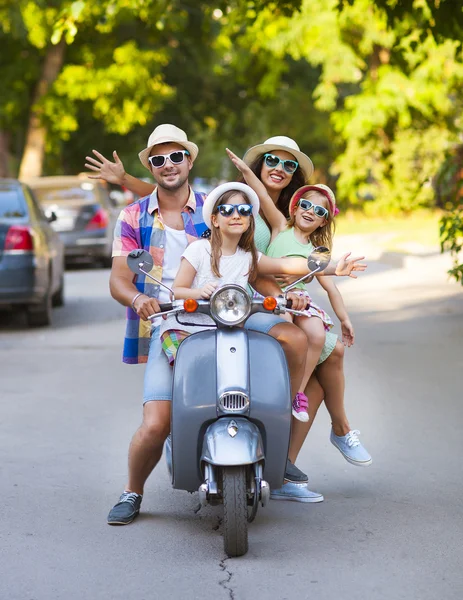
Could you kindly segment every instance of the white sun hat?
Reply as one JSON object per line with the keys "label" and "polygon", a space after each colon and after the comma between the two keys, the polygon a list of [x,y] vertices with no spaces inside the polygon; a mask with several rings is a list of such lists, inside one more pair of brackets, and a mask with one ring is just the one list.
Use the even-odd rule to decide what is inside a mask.
{"label": "white sun hat", "polygon": [[259,212],[260,203],[257,194],[252,188],[245,184],[238,182],[231,182],[222,184],[212,190],[208,195],[203,206],[203,220],[210,230],[211,228],[211,217],[213,208],[218,198],[226,192],[231,191],[243,192],[246,195],[253,207],[253,215],[255,219]]}
{"label": "white sun hat", "polygon": [[244,161],[248,166],[252,163],[259,157],[266,153],[270,153],[275,150],[283,150],[292,154],[295,158],[304,174],[306,180],[307,182],[313,173],[314,169],[312,161],[305,153],[301,152],[297,143],[292,139],[286,136],[274,136],[264,141],[264,143],[251,147],[245,154],[243,158]]}
{"label": "white sun hat", "polygon": [[149,170],[151,169],[148,160],[148,158],[154,145],[165,143],[177,143],[186,149],[190,154],[192,162],[194,161],[198,154],[199,150],[197,145],[188,140],[186,133],[182,130],[174,125],[168,124],[161,124],[155,128],[149,137],[146,149],[142,150],[139,154],[139,158],[142,164]]}

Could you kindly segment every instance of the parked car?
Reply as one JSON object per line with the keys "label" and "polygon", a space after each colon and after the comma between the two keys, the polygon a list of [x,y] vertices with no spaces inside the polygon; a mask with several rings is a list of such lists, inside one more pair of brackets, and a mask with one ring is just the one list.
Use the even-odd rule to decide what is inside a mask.
{"label": "parked car", "polygon": [[111,198],[109,189],[105,182],[90,179],[84,174],[76,176],[43,177],[27,180],[48,217],[54,212],[57,218],[52,224],[53,228],[58,232],[64,242],[66,262],[80,260],[97,261],[105,266],[111,266],[112,243],[115,224],[121,208],[116,198]]}
{"label": "parked car", "polygon": [[49,325],[51,321],[52,306],[60,306],[64,304],[64,245],[58,234],[54,231],[50,224],[57,216],[53,213],[47,218],[28,186],[13,179],[0,179],[0,309],[16,309],[25,312],[29,326],[40,326]]}

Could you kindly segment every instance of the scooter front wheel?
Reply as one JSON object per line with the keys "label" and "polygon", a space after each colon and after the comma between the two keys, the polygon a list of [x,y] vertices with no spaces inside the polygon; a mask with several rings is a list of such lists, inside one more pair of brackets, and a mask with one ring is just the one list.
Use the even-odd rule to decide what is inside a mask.
{"label": "scooter front wheel", "polygon": [[248,550],[248,530],[246,480],[246,469],[243,465],[238,467],[224,467],[222,472],[223,486],[223,497],[224,517],[223,521],[224,533],[224,549],[226,554],[230,557],[235,557],[244,555]]}

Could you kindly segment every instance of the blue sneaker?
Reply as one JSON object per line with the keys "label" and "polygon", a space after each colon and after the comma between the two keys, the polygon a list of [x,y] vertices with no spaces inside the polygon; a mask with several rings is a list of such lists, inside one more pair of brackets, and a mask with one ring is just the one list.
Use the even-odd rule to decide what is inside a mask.
{"label": "blue sneaker", "polygon": [[322,502],[325,498],[319,493],[310,491],[305,484],[300,484],[289,482],[284,485],[280,488],[275,490],[271,490],[270,498],[274,500],[282,500],[311,503]]}
{"label": "blue sneaker", "polygon": [[359,430],[351,430],[344,436],[338,436],[334,434],[333,430],[331,430],[330,441],[341,453],[348,462],[357,466],[369,466],[372,462],[372,458],[358,439],[360,432]]}

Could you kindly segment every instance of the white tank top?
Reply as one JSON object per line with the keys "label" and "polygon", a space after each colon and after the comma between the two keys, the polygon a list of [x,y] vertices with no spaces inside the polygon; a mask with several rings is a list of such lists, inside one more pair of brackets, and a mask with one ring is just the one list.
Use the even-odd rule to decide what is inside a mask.
{"label": "white tank top", "polygon": [[[188,244],[187,238],[185,230],[176,230],[171,228],[164,224],[166,235],[166,242],[164,252],[162,282],[171,288],[179,268],[182,256]],[[161,286],[158,301],[161,303],[170,302],[170,296],[168,291]]]}

